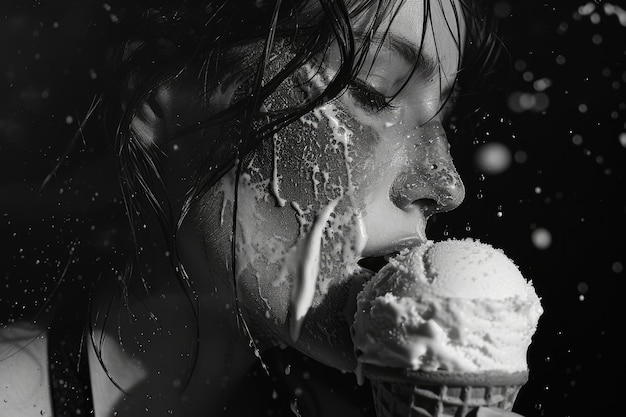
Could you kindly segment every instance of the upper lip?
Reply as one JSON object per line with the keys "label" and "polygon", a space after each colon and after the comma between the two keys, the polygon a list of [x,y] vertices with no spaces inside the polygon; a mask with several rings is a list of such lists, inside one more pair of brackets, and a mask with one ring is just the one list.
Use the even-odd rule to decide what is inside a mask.
{"label": "upper lip", "polygon": [[393,255],[399,253],[401,250],[418,246],[426,241],[426,238],[422,239],[421,237],[411,237],[398,240],[392,245],[385,245],[385,248],[381,247],[371,250],[364,250],[362,254],[363,258],[376,257],[381,257]]}
{"label": "upper lip", "polygon": [[388,251],[381,253],[376,253],[366,254],[357,262],[359,266],[371,272],[376,273],[385,265],[389,262],[389,259],[397,255],[401,250],[417,246],[423,243],[423,239],[409,238],[398,242]]}

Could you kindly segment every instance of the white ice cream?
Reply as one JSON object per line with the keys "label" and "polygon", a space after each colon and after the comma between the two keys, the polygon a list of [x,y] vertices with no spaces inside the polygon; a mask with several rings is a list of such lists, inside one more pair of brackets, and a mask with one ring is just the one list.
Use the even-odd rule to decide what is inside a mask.
{"label": "white ice cream", "polygon": [[497,370],[511,372],[527,370],[526,354],[543,309],[531,283],[524,279],[515,264],[500,250],[482,242],[467,239],[436,242],[430,241],[418,247],[404,251],[390,261],[364,288],[357,298],[358,305],[352,330],[353,342],[359,362],[382,366],[426,370],[440,370],[473,372]]}

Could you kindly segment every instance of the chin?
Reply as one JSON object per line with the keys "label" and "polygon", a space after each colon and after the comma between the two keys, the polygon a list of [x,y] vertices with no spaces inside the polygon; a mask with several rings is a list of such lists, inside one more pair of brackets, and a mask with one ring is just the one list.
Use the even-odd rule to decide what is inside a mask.
{"label": "chin", "polygon": [[[260,335],[259,340],[264,346],[289,346],[324,364],[340,370],[353,371],[357,364],[350,331],[356,309],[356,297],[365,282],[372,277],[372,272],[357,266],[356,271],[340,282],[330,285],[325,293],[321,294],[318,290],[312,306],[303,321],[298,337],[294,341],[288,305],[284,303],[285,299],[289,299],[289,294],[282,294],[285,290],[277,289],[274,297],[257,300],[252,308],[248,308],[248,316],[254,328],[253,332],[255,336]],[[274,298],[280,300],[279,305],[274,305],[268,310],[266,305]]]}

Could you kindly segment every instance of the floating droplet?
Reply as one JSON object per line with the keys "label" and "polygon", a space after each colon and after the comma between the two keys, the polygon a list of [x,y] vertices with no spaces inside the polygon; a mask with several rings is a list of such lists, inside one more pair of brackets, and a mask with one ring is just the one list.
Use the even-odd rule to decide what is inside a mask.
{"label": "floating droplet", "polygon": [[476,153],[475,160],[478,167],[482,172],[490,174],[499,174],[507,170],[510,166],[512,159],[511,151],[503,144],[495,142],[491,142],[480,147]]}
{"label": "floating droplet", "polygon": [[550,247],[552,243],[552,235],[547,229],[543,228],[536,228],[531,234],[531,240],[534,245],[537,249],[544,250]]}

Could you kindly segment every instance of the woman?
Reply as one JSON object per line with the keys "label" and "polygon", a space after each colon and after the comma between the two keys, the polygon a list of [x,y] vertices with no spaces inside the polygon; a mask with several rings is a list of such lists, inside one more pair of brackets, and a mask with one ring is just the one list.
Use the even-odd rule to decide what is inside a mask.
{"label": "woman", "polygon": [[[431,215],[453,209],[463,201],[464,187],[452,161],[445,131],[460,84],[480,69],[491,52],[489,28],[476,4],[463,1],[308,1],[236,1],[188,2],[144,10],[144,22],[122,47],[114,81],[97,103],[114,144],[122,194],[130,226],[131,255],[86,290],[90,298],[88,318],[61,309],[47,334],[15,324],[4,332],[8,354],[2,378],[6,386],[29,386],[29,394],[11,397],[1,407],[16,415],[76,415],[94,411],[96,416],[179,415],[241,415],[257,408],[245,408],[247,372],[257,362],[271,376],[277,372],[276,347],[289,347],[334,368],[352,372],[356,365],[349,331],[357,291],[384,257],[425,240],[425,224]],[[308,407],[301,391],[286,395],[293,413],[328,415],[350,412],[347,405],[325,402],[321,393]]]}

